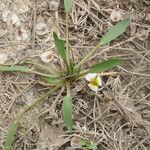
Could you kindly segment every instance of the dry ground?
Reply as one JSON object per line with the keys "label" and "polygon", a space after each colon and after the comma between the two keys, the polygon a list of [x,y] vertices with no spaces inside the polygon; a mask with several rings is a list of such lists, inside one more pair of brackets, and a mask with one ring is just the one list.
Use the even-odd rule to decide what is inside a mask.
{"label": "dry ground", "polygon": [[[51,96],[47,98],[46,102],[26,114],[18,128],[13,145],[13,150],[69,150],[73,149],[73,145],[69,144],[72,138],[79,137],[89,140],[97,144],[99,150],[146,150],[150,149],[150,39],[149,35],[150,31],[150,8],[148,0],[115,0],[74,0],[74,6],[70,16],[70,25],[69,29],[70,41],[70,45],[73,55],[73,59],[77,62],[81,60],[83,56],[89,52],[111,25],[115,24],[115,18],[111,15],[113,11],[117,11],[122,18],[130,14],[132,15],[133,19],[131,24],[127,31],[121,36],[109,44],[97,50],[93,57],[88,60],[86,67],[96,62],[113,57],[120,57],[124,59],[124,64],[113,69],[109,72],[119,72],[114,76],[108,76],[102,77],[109,88],[102,87],[96,98],[88,88],[84,79],[72,86],[72,90],[74,117],[74,131],[72,135],[69,135],[64,127],[61,108],[62,103],[62,99],[65,94],[64,87]],[[18,15],[22,25],[26,31],[28,31],[29,37],[25,40],[17,41],[14,33],[9,31],[7,23],[2,20],[2,15],[0,15],[0,52],[8,55],[8,59],[4,64],[18,64],[27,59],[38,60],[42,63],[39,58],[41,52],[55,50],[51,32],[55,31],[63,37],[65,33],[64,11],[62,1],[57,3],[57,0],[0,0],[0,14],[6,9],[13,11]],[[35,75],[30,75],[18,73],[0,73],[0,148],[1,150],[9,126],[15,118],[17,112],[19,112],[24,105],[28,105],[43,93],[46,89],[51,88],[40,84]],[[59,64],[57,57],[48,66]],[[45,23],[42,27],[37,23]]]}

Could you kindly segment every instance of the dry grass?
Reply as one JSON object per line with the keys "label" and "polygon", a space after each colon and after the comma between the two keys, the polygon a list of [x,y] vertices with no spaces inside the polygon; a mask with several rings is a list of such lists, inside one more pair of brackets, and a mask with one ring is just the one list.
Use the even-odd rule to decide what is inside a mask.
{"label": "dry grass", "polygon": [[[31,150],[35,149],[40,150],[71,150],[70,145],[70,141],[72,137],[80,137],[91,141],[97,144],[99,150],[150,150],[150,59],[150,8],[147,1],[128,0],[124,2],[120,0],[116,1],[110,0],[75,0],[73,9],[70,15],[70,46],[72,50],[72,57],[77,63],[89,52],[111,25],[115,24],[110,17],[113,10],[117,10],[124,18],[127,14],[132,14],[133,20],[127,32],[108,45],[101,48],[95,53],[93,57],[88,60],[85,67],[87,67],[96,62],[112,57],[121,57],[125,60],[125,64],[115,70],[118,74],[114,76],[104,76],[103,78],[107,86],[102,87],[97,96],[93,95],[86,85],[84,80],[73,84],[72,91],[74,115],[74,133],[70,136],[64,127],[61,109],[62,99],[65,93],[63,88],[52,96],[47,98],[47,101],[40,106],[27,113],[22,120],[17,132],[13,145],[13,150]],[[58,10],[52,6],[51,2],[47,0],[25,0],[23,3],[27,6],[29,10],[23,13],[19,13],[22,24],[29,32],[31,38],[26,41],[16,41],[13,34],[10,34],[7,29],[7,25],[0,18],[0,29],[1,33],[0,40],[0,52],[8,53],[8,60],[6,64],[16,64],[26,59],[38,59],[40,55],[43,51],[54,50],[54,46],[51,33],[55,31],[59,32],[61,36],[65,36],[65,26],[63,5],[60,1]],[[6,74],[8,73],[0,73],[0,147],[2,146],[9,126],[16,115],[24,105],[29,105],[33,100],[41,95],[48,87],[41,85],[34,75],[25,75],[18,73]],[[1,0],[0,6],[7,7],[13,11],[14,5],[18,4],[19,0]],[[36,26],[38,22],[43,22],[47,25],[45,30],[37,31]],[[0,13],[3,12],[1,8]]]}

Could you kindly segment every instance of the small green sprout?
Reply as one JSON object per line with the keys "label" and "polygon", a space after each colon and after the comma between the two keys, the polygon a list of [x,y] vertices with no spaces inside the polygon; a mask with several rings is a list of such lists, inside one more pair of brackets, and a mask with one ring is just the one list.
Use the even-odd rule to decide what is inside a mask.
{"label": "small green sprout", "polygon": [[84,139],[80,140],[79,144],[83,147],[90,149],[95,150],[97,149],[97,145],[93,143],[89,142],[91,141],[83,140]]}

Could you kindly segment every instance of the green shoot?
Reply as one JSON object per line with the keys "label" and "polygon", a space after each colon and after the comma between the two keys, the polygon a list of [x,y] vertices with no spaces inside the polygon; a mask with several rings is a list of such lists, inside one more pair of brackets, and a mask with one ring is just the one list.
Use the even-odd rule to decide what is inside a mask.
{"label": "green shoot", "polygon": [[2,150],[10,150],[11,148],[11,146],[13,142],[16,131],[19,124],[20,118],[17,118],[12,124],[9,128],[6,138],[4,145],[4,149]]}
{"label": "green shoot", "polygon": [[90,149],[95,150],[97,149],[97,145],[85,140],[80,140],[79,144],[83,147]]}
{"label": "green shoot", "polygon": [[58,51],[57,50],[58,54],[62,57],[62,59],[66,61],[66,55],[65,42],[61,39],[59,39],[57,34],[54,32],[53,34],[55,45]]}
{"label": "green shoot", "polygon": [[68,12],[71,10],[73,4],[73,0],[64,0],[65,11]]}
{"label": "green shoot", "polygon": [[27,72],[31,70],[31,69],[25,66],[0,66],[0,72]]}
{"label": "green shoot", "polygon": [[132,19],[129,18],[127,19],[125,19],[121,21],[114,26],[110,28],[108,32],[102,37],[99,44],[102,45],[106,44],[110,42],[115,39],[123,33],[129,25],[130,24],[130,20]]}
{"label": "green shoot", "polygon": [[65,96],[63,100],[63,104],[62,108],[64,117],[64,122],[67,128],[70,133],[72,132],[72,127],[73,123],[72,116],[72,101],[71,96],[67,95],[69,96]]}
{"label": "green shoot", "polygon": [[105,71],[114,67],[121,64],[122,62],[123,64],[123,60],[121,59],[117,59],[114,58],[110,59],[103,61],[100,63],[95,64],[90,68],[88,72],[91,73],[98,73],[104,71]]}

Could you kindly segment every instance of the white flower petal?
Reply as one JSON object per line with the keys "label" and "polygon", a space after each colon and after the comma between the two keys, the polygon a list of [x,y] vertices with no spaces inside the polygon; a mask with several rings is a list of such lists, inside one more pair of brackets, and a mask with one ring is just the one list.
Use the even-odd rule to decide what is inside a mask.
{"label": "white flower petal", "polygon": [[98,85],[101,86],[102,86],[102,81],[100,77],[98,75],[97,78],[96,78],[98,82]]}
{"label": "white flower petal", "polygon": [[98,86],[94,85],[90,83],[88,85],[91,90],[97,93],[98,91]]}
{"label": "white flower petal", "polygon": [[85,78],[87,81],[90,81],[91,79],[96,77],[96,73],[90,73],[86,75]]}

